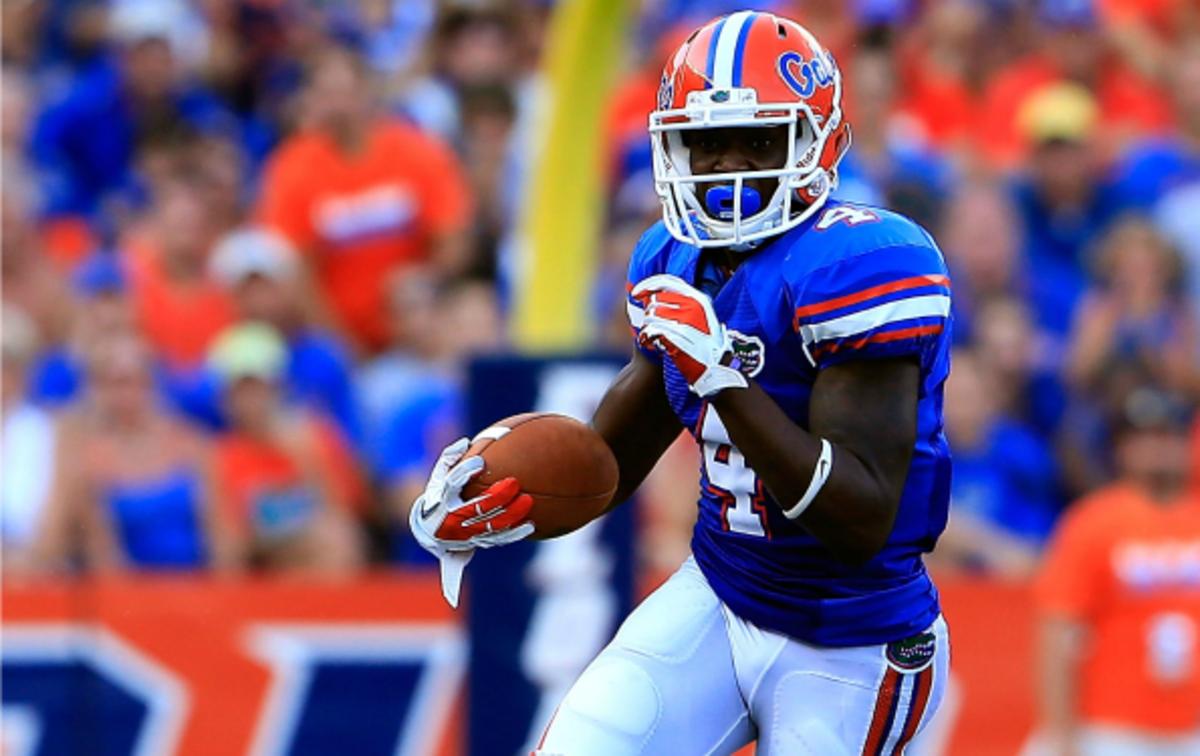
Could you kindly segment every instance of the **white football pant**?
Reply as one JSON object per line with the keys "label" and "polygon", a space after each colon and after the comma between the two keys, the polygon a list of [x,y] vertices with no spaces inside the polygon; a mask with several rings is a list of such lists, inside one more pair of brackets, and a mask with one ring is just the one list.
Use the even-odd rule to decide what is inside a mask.
{"label": "white football pant", "polygon": [[736,616],[719,601],[692,558],[630,614],[608,646],[589,665],[567,693],[536,750],[542,756],[591,756],[727,754],[756,739],[759,756],[902,755],[921,732],[943,699],[948,674],[949,654],[947,627],[940,616],[929,630],[935,637],[935,651],[928,663],[914,670],[900,669],[885,658],[886,645],[839,648],[816,647],[761,628]]}

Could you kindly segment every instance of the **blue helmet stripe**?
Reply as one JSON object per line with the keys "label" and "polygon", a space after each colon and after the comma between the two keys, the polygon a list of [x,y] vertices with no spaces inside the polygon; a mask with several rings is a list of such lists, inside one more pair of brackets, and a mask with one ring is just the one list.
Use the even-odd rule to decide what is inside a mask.
{"label": "blue helmet stripe", "polygon": [[706,64],[705,81],[705,88],[711,88],[715,73],[715,62],[719,38],[722,30],[728,17],[724,17],[718,23],[711,34]]}

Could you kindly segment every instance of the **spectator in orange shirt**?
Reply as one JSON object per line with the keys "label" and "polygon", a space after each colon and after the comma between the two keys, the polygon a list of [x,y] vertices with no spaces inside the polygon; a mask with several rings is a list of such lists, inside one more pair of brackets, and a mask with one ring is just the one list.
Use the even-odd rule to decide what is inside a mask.
{"label": "spectator in orange shirt", "polygon": [[905,84],[906,105],[932,143],[943,149],[963,151],[962,158],[972,157],[962,149],[968,147],[978,113],[979,87],[987,60],[980,52],[981,36],[993,32],[983,4],[966,0],[952,0],[931,5],[905,44],[899,49],[897,58]]}
{"label": "spectator in orange shirt", "polygon": [[1192,467],[1192,476],[1193,490],[1197,496],[1200,496],[1200,417],[1198,417],[1194,423],[1194,427],[1192,448],[1193,452]]}
{"label": "spectator in orange shirt", "polygon": [[280,146],[267,162],[262,184],[260,220],[284,233],[306,258],[319,295],[314,291],[313,307],[321,318],[348,336],[358,347],[373,352],[387,343],[384,283],[397,267],[430,262],[444,275],[454,275],[471,265],[465,231],[471,220],[471,203],[461,170],[452,152],[442,143],[401,122],[378,114],[371,94],[371,81],[358,55],[344,48],[330,48],[317,57],[310,70],[303,99],[301,131]]}
{"label": "spectator in orange shirt", "polygon": [[219,231],[202,199],[201,187],[189,177],[182,176],[163,183],[156,194],[149,227],[145,236],[128,240],[126,253],[134,303],[141,329],[158,356],[170,371],[185,371],[201,366],[212,339],[233,319],[233,305],[228,293],[208,275],[208,256]]}
{"label": "spectator in orange shirt", "polygon": [[1161,92],[1150,82],[1136,73],[1108,48],[1090,3],[1070,0],[1039,0],[1038,18],[1041,36],[1037,52],[1017,62],[994,77],[985,91],[979,121],[979,146],[994,165],[1009,167],[1017,165],[1029,150],[1018,126],[1018,114],[1029,95],[1056,81],[1071,81],[1089,89],[1098,102],[1103,153],[1111,157],[1113,152],[1134,137],[1162,131],[1171,124],[1170,108]]}
{"label": "spectator in orange shirt", "polygon": [[1048,552],[1035,592],[1040,618],[1041,753],[1099,756],[1189,755],[1200,753],[1200,586],[1195,579],[1200,565],[1200,501],[1190,490],[1189,416],[1191,408],[1155,389],[1140,387],[1126,395],[1116,445],[1120,479],[1076,504],[1062,522]]}
{"label": "spectator in orange shirt", "polygon": [[216,456],[217,480],[236,539],[253,566],[267,569],[338,573],[355,568],[363,562],[362,543],[355,526],[353,509],[360,499],[361,485],[352,455],[334,426],[304,411],[287,409],[282,401],[280,387],[287,360],[287,345],[273,328],[263,323],[243,323],[224,332],[214,345],[209,363],[222,382],[230,432],[219,441]]}
{"label": "spectator in orange shirt", "polygon": [[1200,32],[1200,4],[1193,0],[1096,0],[1110,38],[1115,46],[1133,66],[1148,76],[1163,76],[1173,64],[1176,43]]}

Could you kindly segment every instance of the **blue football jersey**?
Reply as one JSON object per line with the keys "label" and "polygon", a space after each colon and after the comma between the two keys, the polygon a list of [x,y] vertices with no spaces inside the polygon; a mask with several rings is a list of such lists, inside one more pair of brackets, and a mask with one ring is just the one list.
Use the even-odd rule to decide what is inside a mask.
{"label": "blue football jersey", "polygon": [[[950,289],[944,259],[929,233],[908,219],[887,210],[833,202],[809,220],[744,259],[712,299],[715,312],[729,330],[740,365],[799,426],[808,428],[810,394],[819,371],[840,362],[906,356],[919,360],[921,377],[915,446],[894,527],[884,549],[865,566],[850,566],[837,560],[799,524],[786,518],[728,435],[716,410],[693,394],[676,367],[658,351],[642,350],[648,358],[662,365],[669,404],[702,448],[699,513],[692,540],[694,557],[717,595],[733,612],[758,625],[813,644],[831,646],[878,644],[901,639],[928,628],[940,612],[937,592],[922,563],[921,554],[932,549],[947,520],[951,460],[943,429],[943,384],[950,370]],[[668,273],[699,286],[700,249],[673,239],[659,222],[644,234],[631,256],[629,289],[651,274]],[[630,297],[627,303],[635,332],[641,321],[640,305]]]}

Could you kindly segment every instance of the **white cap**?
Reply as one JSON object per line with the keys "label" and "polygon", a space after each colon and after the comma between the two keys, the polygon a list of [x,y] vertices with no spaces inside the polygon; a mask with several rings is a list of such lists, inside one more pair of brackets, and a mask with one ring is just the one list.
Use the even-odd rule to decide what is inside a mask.
{"label": "white cap", "polygon": [[161,39],[169,44],[174,55],[190,66],[204,61],[207,54],[209,34],[203,18],[184,0],[112,0],[109,7],[108,28],[110,39],[119,44],[132,44],[151,39]]}
{"label": "white cap", "polygon": [[235,230],[223,237],[214,250],[210,260],[210,271],[215,278],[228,286],[234,286],[253,274],[275,279],[288,279],[294,274],[297,262],[294,249],[281,235],[269,229],[261,227],[249,227]]}

